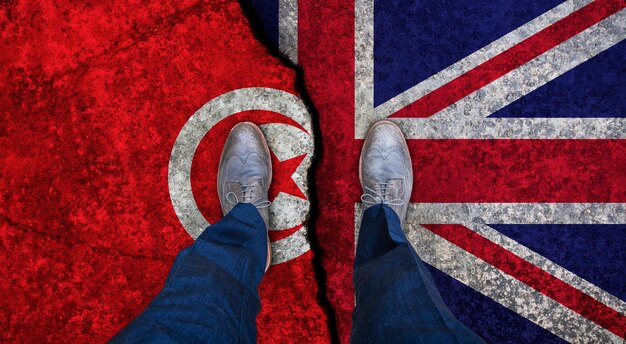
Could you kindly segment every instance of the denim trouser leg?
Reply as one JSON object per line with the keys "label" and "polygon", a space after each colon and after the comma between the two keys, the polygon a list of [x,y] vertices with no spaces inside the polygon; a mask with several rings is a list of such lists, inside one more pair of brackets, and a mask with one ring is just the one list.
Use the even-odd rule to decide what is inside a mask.
{"label": "denim trouser leg", "polygon": [[356,305],[353,315],[353,326],[351,336],[351,343],[483,343],[482,339],[455,318],[442,300],[429,272],[407,240],[403,231],[398,217],[392,209],[385,205],[375,205],[364,212],[360,229],[355,260],[353,280],[355,289]]}
{"label": "denim trouser leg", "polygon": [[194,244],[180,252],[172,267],[162,290],[142,313],[112,339],[111,343],[179,342],[224,343],[254,343],[256,339],[256,316],[260,309],[258,286],[263,275],[267,256],[267,242],[266,227],[262,218],[255,207],[250,204],[238,204],[220,221],[203,232]]}

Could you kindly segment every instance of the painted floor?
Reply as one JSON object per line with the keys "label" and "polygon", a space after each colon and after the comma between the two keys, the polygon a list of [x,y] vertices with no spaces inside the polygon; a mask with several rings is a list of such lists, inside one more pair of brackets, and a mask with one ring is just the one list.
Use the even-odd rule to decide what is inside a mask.
{"label": "painted floor", "polygon": [[221,216],[215,185],[218,159],[227,133],[235,123],[247,120],[259,124],[270,142],[274,177],[270,190],[273,264],[259,288],[263,306],[257,321],[260,343],[323,343],[348,340],[354,303],[351,273],[359,213],[358,153],[368,126],[387,117],[399,124],[408,139],[416,177],[405,231],[420,256],[428,265],[444,299],[455,315],[490,343],[622,342],[626,336],[626,139],[626,8],[622,0],[533,1],[523,6],[508,0],[438,2],[358,0],[229,0],[70,2],[21,0],[0,4],[0,191],[3,203],[0,214],[0,340],[8,342],[104,342],[141,311],[161,287],[176,253]]}

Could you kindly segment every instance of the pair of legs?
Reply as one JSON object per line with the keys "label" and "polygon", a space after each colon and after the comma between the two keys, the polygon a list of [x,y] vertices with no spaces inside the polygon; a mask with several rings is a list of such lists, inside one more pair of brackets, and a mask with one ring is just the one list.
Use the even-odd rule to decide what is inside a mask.
{"label": "pair of legs", "polygon": [[[141,314],[112,339],[113,343],[154,342],[252,343],[256,341],[256,316],[261,308],[257,289],[270,260],[269,242],[267,237],[268,205],[267,193],[271,179],[271,168],[269,152],[261,131],[251,123],[242,123],[232,129],[223,151],[218,176],[218,187],[224,218],[204,231],[194,244],[180,252],[173,265],[162,290]],[[479,337],[455,318],[443,302],[428,271],[407,240],[402,228],[411,191],[413,174],[407,147],[400,130],[392,123],[384,121],[374,125],[366,138],[361,156],[359,174],[363,188],[364,209],[357,246],[353,278],[356,300],[351,337],[352,343],[483,343]]]}

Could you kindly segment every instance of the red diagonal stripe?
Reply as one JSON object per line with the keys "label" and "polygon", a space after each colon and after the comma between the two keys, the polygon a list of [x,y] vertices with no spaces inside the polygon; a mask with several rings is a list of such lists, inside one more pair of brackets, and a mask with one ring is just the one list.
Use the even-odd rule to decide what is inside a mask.
{"label": "red diagonal stripe", "polygon": [[483,260],[572,310],[621,337],[626,339],[626,317],[620,313],[545,271],[462,225],[422,225],[427,229]]}
{"label": "red diagonal stripe", "polygon": [[401,118],[421,118],[428,117],[440,111],[533,59],[576,35],[620,10],[626,6],[626,0],[597,0],[576,11],[557,22],[522,41],[514,46],[421,98],[390,117]]}

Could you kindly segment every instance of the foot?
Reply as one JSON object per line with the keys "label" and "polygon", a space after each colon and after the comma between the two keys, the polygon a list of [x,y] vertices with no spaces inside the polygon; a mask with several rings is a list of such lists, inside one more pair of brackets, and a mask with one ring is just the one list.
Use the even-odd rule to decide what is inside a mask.
{"label": "foot", "polygon": [[[226,214],[239,203],[249,203],[255,205],[265,223],[266,229],[268,228],[269,210],[270,202],[267,197],[272,175],[270,152],[264,136],[258,126],[249,122],[243,122],[234,126],[229,135],[224,146],[219,165],[218,176],[218,193],[223,213]],[[271,256],[270,242],[268,237],[268,255],[266,265],[266,271],[270,264]]]}
{"label": "foot", "polygon": [[359,176],[363,190],[361,198],[364,206],[364,210],[376,204],[385,204],[395,211],[403,225],[405,219],[413,184],[413,176],[411,160],[405,138],[398,126],[388,120],[383,120],[376,123],[371,127],[365,139],[360,158],[359,169]]}

